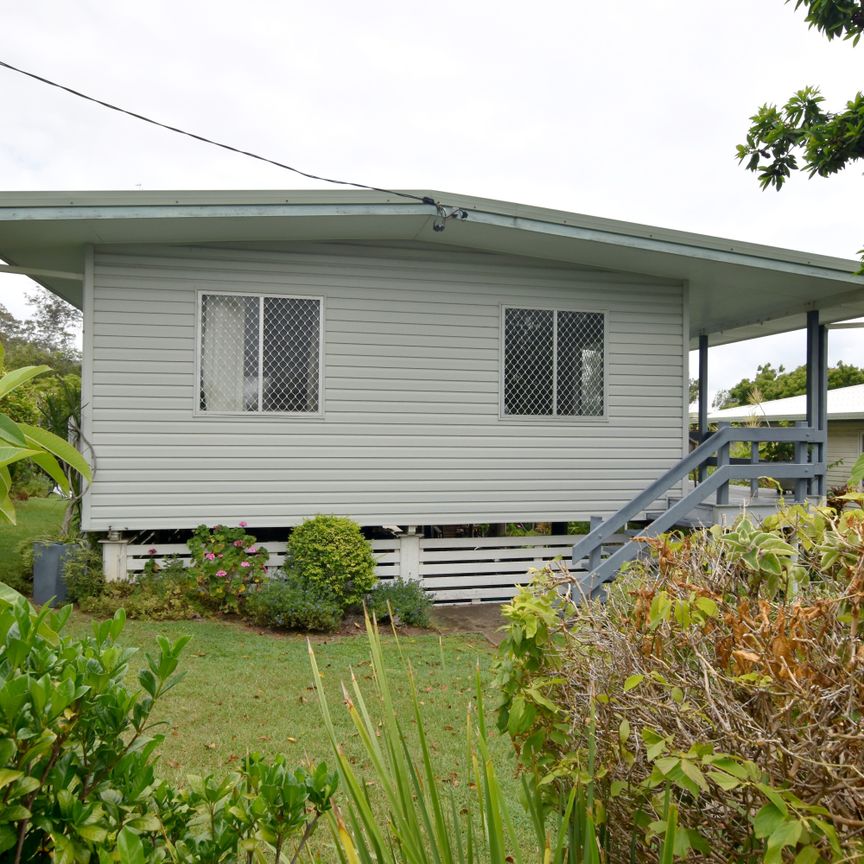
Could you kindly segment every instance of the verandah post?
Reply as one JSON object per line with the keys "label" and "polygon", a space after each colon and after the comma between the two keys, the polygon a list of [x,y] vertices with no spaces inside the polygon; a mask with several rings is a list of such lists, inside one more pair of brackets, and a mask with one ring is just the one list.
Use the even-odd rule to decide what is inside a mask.
{"label": "verandah post", "polygon": [[[795,501],[802,504],[806,498],[808,486],[808,480],[804,478],[798,478],[795,484]],[[795,457],[795,461],[798,465],[807,463],[808,445],[800,441],[796,441],[794,447]],[[795,424],[797,428],[804,428],[808,426],[808,421],[799,421]]]}
{"label": "verandah post", "polygon": [[[698,348],[699,356],[698,403],[698,431],[699,443],[703,442],[708,436],[708,407],[707,403],[708,387],[708,335],[703,333],[699,337]],[[699,467],[697,479],[701,483],[707,476],[707,466],[703,464]]]}
{"label": "verandah post", "polygon": [[820,442],[817,448],[817,461],[826,467],[817,476],[817,494],[823,498],[827,492],[827,462],[828,458],[827,445],[827,438],[828,370],[828,330],[825,325],[821,325],[818,330],[819,394],[819,409],[817,415],[817,423],[820,434]]}
{"label": "verandah post", "polygon": [[[824,434],[823,418],[827,401],[827,336],[819,322],[819,310],[812,310],[807,313],[806,332],[806,418],[807,426]],[[813,445],[804,450],[805,455],[810,454],[809,462],[822,462],[825,454],[824,440],[820,437]],[[819,475],[808,480],[807,487],[810,494],[823,494],[824,484],[824,475]]]}
{"label": "verandah post", "polygon": [[107,538],[98,542],[102,545],[103,569],[103,575],[106,582],[125,581],[128,575],[127,566],[127,548],[129,540],[122,537],[122,532],[116,531],[109,531]]}

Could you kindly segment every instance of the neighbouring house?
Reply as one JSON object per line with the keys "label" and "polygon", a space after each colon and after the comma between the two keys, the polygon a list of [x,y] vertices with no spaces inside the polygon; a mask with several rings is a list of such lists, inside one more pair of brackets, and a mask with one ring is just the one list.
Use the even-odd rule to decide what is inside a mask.
{"label": "neighbouring house", "polygon": [[[25,273],[83,310],[83,433],[96,473],[84,500],[83,529],[108,535],[113,575],[134,569],[124,543],[147,532],[190,529],[199,523],[248,522],[251,530],[289,528],[314,513],[343,513],[367,527],[397,524],[412,538],[415,528],[469,523],[550,522],[559,538],[557,551],[572,544],[566,523],[593,518],[594,528],[575,556],[610,571],[617,561],[604,547],[621,526],[662,501],[663,525],[693,502],[685,481],[694,457],[688,453],[688,350],[699,346],[701,381],[707,380],[707,347],[808,326],[809,430],[798,436],[824,450],[819,411],[826,324],[864,314],[864,282],[851,261],[523,205],[435,192],[401,193],[333,191],[0,192],[0,252],[6,271]],[[410,576],[452,576],[454,557],[420,561],[410,539],[388,559]],[[819,456],[786,467],[814,495],[824,481],[824,462]],[[468,539],[475,560],[519,560],[507,572],[525,574],[524,552],[490,552]],[[696,457],[723,465],[727,435],[703,444]],[[728,465],[710,476],[699,494],[723,496],[722,480],[740,469]],[[496,596],[495,567],[472,597]],[[537,538],[538,561],[550,555],[550,540]],[[478,574],[460,551],[460,574]]]}
{"label": "neighbouring house", "polygon": [[[827,484],[838,488],[847,482],[851,468],[864,451],[864,384],[860,384],[827,391]],[[732,423],[767,424],[785,421],[805,421],[807,417],[806,395],[801,395],[714,411],[708,415],[709,423],[728,422]]]}

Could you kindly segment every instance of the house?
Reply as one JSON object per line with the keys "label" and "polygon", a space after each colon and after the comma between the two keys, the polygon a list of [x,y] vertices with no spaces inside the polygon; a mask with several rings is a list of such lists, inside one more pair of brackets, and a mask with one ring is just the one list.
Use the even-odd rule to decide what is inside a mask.
{"label": "house", "polygon": [[[864,451],[864,384],[860,384],[827,391],[827,482],[829,486],[838,487],[846,483],[853,465]],[[750,405],[717,410],[708,415],[709,423],[727,422],[732,423],[769,424],[784,421],[806,421],[806,395],[800,395]]]}
{"label": "house", "polygon": [[[810,424],[801,446],[822,447],[819,416],[825,325],[864,313],[864,286],[856,262],[529,206],[436,192],[338,191],[78,192],[0,192],[0,252],[6,271],[25,273],[83,310],[83,431],[96,472],[83,504],[83,529],[107,535],[106,566],[114,576],[133,568],[133,542],[145,532],[187,530],[200,523],[247,521],[251,530],[286,529],[317,512],[343,513],[365,526],[400,525],[408,539],[386,552],[403,574],[429,576],[435,568],[418,558],[415,528],[470,523],[551,522],[564,548],[568,521],[594,518],[585,559],[597,564],[623,515],[684,486],[688,456],[688,350],[699,346],[704,385],[708,346],[809,326]],[[787,469],[811,488],[824,481],[824,465],[818,456]],[[482,552],[466,541],[479,560],[514,558],[512,573],[524,571],[524,553]],[[702,449],[700,458],[722,459],[727,436]],[[536,538],[540,559],[550,554],[550,539]],[[436,577],[451,573],[444,555]],[[716,485],[732,468],[711,474]]]}

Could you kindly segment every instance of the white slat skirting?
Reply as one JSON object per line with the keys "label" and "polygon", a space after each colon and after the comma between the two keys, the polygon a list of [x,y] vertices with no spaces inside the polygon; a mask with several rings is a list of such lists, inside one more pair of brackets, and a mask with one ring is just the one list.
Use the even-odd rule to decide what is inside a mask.
{"label": "white slat skirting", "polygon": [[[530,536],[493,538],[419,538],[421,584],[433,597],[436,603],[467,603],[487,601],[505,601],[513,597],[519,587],[531,581],[531,569],[540,569],[548,564],[569,563],[571,549],[580,536],[569,535],[551,536]],[[141,573],[150,559],[162,566],[175,559],[189,565],[190,553],[186,544],[126,545],[126,576]],[[401,576],[401,546],[413,539],[404,534],[402,538],[374,540],[370,542],[376,559],[376,575],[384,582]],[[268,570],[273,572],[283,565],[286,553],[286,542],[257,543],[269,551]]]}

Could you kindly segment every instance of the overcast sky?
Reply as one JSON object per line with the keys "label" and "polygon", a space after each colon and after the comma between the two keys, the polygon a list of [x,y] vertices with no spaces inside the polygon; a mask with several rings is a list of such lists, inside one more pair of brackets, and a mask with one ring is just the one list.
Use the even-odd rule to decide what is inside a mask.
{"label": "overcast sky", "polygon": [[[764,101],[781,101],[806,84],[820,84],[830,107],[838,108],[861,87],[864,46],[828,42],[803,24],[803,14],[781,0],[623,0],[619,2],[425,2],[192,2],[0,1],[3,17],[0,59],[144,114],[323,175],[391,188],[427,188],[495,198],[853,258],[864,242],[864,181],[858,168],[828,180],[795,177],[781,193],[763,191],[733,157],[754,110]],[[0,142],[0,187],[7,190],[309,188],[323,185],[151,127],[0,69],[3,115]],[[710,389],[726,387],[768,360],[794,367],[804,361],[803,334],[795,333],[712,350]],[[830,359],[864,364],[864,331],[832,332]],[[21,316],[26,279],[0,275],[0,302]]]}

